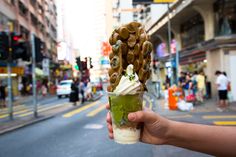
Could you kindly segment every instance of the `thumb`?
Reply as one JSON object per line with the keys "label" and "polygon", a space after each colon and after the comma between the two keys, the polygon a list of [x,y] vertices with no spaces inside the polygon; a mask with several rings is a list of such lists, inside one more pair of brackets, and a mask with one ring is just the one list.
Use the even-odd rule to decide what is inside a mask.
{"label": "thumb", "polygon": [[128,119],[132,122],[140,122],[151,123],[155,123],[153,122],[157,121],[157,116],[154,112],[150,111],[136,111],[138,112],[133,112],[128,114]]}

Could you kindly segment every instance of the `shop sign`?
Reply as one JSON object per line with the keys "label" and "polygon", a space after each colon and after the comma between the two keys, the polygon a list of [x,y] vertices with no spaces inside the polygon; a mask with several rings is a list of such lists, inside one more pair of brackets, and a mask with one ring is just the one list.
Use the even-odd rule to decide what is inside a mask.
{"label": "shop sign", "polygon": [[[24,73],[24,68],[22,67],[12,67],[11,69],[11,73],[14,73],[18,75],[23,75]],[[7,73],[7,67],[0,67],[0,73]]]}
{"label": "shop sign", "polygon": [[43,59],[42,64],[43,67],[49,67],[49,59]]}
{"label": "shop sign", "polygon": [[43,59],[42,64],[43,68],[43,72],[44,76],[49,76],[50,71],[49,68],[49,59]]}
{"label": "shop sign", "polygon": [[70,65],[60,65],[60,68],[63,69],[71,69],[73,67]]}
{"label": "shop sign", "polygon": [[44,76],[49,76],[49,67],[43,67],[43,72]]}

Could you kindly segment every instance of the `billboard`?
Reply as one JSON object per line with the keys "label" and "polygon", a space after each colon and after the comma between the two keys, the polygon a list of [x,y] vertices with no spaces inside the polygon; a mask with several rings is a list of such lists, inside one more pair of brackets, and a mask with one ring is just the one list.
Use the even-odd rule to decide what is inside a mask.
{"label": "billboard", "polygon": [[[157,57],[161,57],[159,58],[165,57],[169,55],[168,51],[168,47],[167,47],[166,43],[163,43],[159,44],[156,48],[156,53]],[[176,41],[174,38],[171,42],[171,46],[170,49],[172,54],[175,54],[176,52]]]}

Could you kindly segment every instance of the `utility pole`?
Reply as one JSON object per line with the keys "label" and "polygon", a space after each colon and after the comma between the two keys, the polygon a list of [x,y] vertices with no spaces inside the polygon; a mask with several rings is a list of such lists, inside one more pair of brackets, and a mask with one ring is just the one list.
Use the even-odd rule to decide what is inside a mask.
{"label": "utility pole", "polygon": [[35,75],[36,62],[35,47],[35,37],[33,33],[31,35],[31,40],[32,56],[32,77],[33,81],[32,79],[33,96],[34,113],[34,116],[35,118],[38,117],[38,110],[37,101],[36,86],[36,73]]}
{"label": "utility pole", "polygon": [[13,99],[12,94],[12,85],[11,70],[12,54],[12,49],[11,44],[12,46],[11,41],[12,43],[11,38],[11,33],[8,32],[8,38],[10,47],[9,48],[9,56],[7,61],[7,65],[8,79],[8,111],[10,120],[13,120],[13,106],[12,97]]}
{"label": "utility pole", "polygon": [[173,79],[174,81],[173,74],[174,74],[173,71],[172,60],[171,45],[171,28],[170,13],[170,8],[169,3],[167,3],[168,11],[168,44],[167,48],[168,46],[169,59],[171,64],[170,65],[171,71],[170,86],[173,85]]}

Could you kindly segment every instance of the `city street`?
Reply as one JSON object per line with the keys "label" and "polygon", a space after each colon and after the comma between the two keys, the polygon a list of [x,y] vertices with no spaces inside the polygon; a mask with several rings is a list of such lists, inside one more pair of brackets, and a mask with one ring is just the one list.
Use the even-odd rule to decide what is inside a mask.
{"label": "city street", "polygon": [[[172,157],[194,157],[231,156],[236,157],[236,82],[236,0],[95,0],[91,1],[69,0],[0,0],[0,157]],[[110,103],[112,118],[106,116],[109,112],[106,107]],[[120,144],[118,143],[136,143],[134,144]],[[111,140],[113,136],[117,142]],[[134,114],[129,112],[140,111]]]}
{"label": "city street", "polygon": [[[28,126],[0,136],[0,156],[14,157],[17,156],[32,157],[30,156],[41,157],[47,156],[54,157],[64,157],[85,156],[89,157],[106,156],[136,156],[141,157],[168,156],[175,157],[173,156],[200,157],[204,157],[209,155],[202,154],[195,152],[171,146],[154,146],[145,144],[125,145],[116,144],[116,143],[108,138],[108,134],[106,126],[106,119],[105,121],[106,114],[105,105],[107,102],[107,96],[103,96],[102,98],[96,101],[87,103],[76,108],[58,115],[51,119]],[[162,115],[170,118],[174,120],[186,121],[190,122],[206,124],[212,124],[217,121],[228,120],[226,121],[236,120],[236,117],[234,113],[230,111],[220,113],[215,111],[206,110],[190,112],[170,111],[164,109],[164,106],[159,104],[162,101],[158,101],[150,94],[144,95],[144,105],[149,108],[151,108],[156,112]]]}

